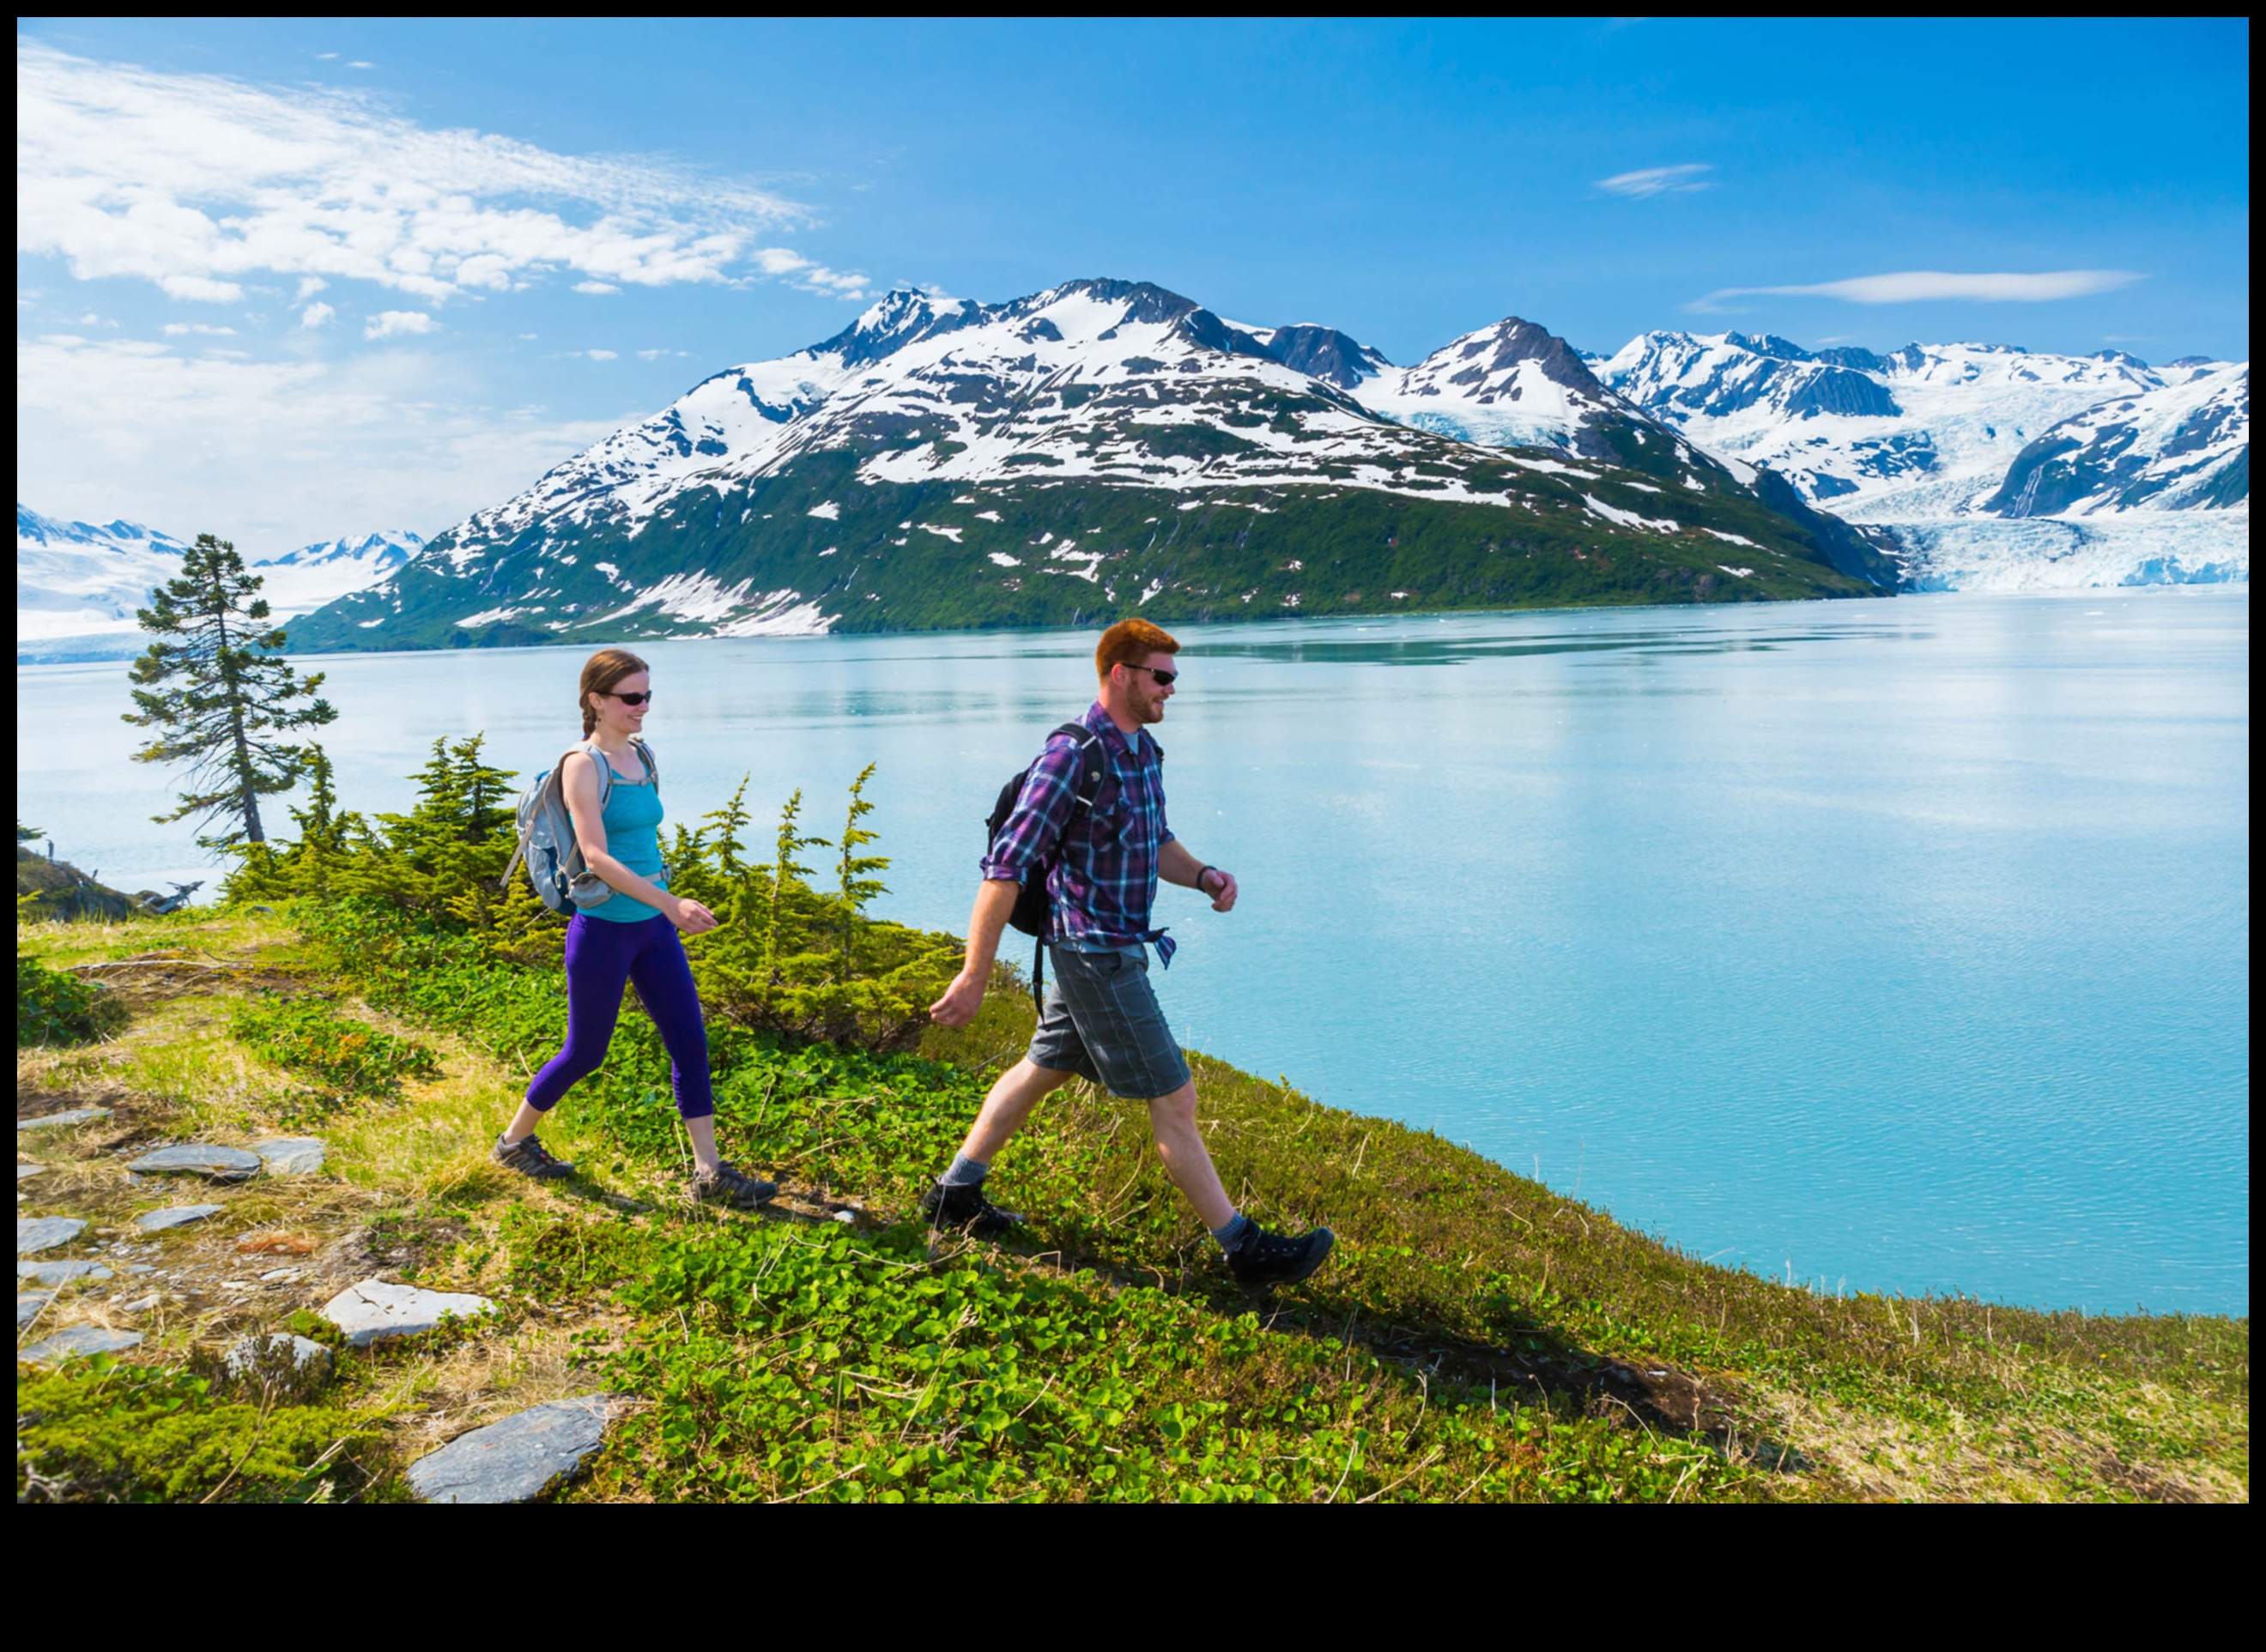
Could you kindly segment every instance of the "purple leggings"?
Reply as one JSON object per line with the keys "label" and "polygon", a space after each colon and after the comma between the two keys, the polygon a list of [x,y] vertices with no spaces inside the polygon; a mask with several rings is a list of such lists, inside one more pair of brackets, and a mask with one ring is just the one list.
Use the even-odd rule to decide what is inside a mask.
{"label": "purple leggings", "polygon": [[524,1099],[538,1111],[548,1111],[572,1085],[597,1069],[605,1056],[618,1016],[625,984],[632,982],[670,1056],[673,1087],[679,1115],[687,1119],[709,1116],[714,1110],[704,1025],[694,981],[675,926],[662,914],[636,924],[611,922],[579,913],[571,920],[564,948],[570,1011],[566,1044],[532,1078]]}

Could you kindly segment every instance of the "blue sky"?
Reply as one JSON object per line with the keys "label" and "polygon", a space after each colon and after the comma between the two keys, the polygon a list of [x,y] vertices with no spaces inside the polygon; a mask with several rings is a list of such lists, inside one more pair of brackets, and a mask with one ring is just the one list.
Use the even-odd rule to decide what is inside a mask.
{"label": "blue sky", "polygon": [[260,550],[378,525],[435,531],[718,367],[814,343],[892,284],[996,301],[1089,274],[1154,280],[1246,322],[1327,321],[1404,362],[1513,312],[1598,351],[1647,328],[1773,330],[1807,344],[1981,339],[2046,349],[2248,357],[2248,25],[2243,23],[1117,25],[92,22],[19,23],[19,493],[53,514],[135,517],[181,533],[221,524]]}

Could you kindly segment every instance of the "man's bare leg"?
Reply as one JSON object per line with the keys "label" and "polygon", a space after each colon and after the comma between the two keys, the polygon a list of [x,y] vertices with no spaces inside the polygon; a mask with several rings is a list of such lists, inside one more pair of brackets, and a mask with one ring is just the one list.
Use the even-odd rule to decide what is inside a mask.
{"label": "man's bare leg", "polygon": [[1001,1074],[991,1088],[959,1152],[966,1159],[987,1166],[1024,1124],[1039,1101],[1077,1075],[1071,1072],[1040,1068],[1026,1057]]}
{"label": "man's bare leg", "polygon": [[1234,1218],[1236,1212],[1224,1190],[1202,1137],[1196,1119],[1197,1092],[1193,1079],[1169,1095],[1149,1101],[1153,1137],[1168,1176],[1192,1205],[1207,1229],[1217,1231]]}

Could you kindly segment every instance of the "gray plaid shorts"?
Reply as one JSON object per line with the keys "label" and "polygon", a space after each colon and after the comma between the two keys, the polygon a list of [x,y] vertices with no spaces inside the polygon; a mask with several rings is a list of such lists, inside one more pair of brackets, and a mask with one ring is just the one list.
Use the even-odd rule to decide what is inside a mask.
{"label": "gray plaid shorts", "polygon": [[1148,978],[1148,961],[1144,947],[1091,953],[1049,946],[1054,974],[1027,1055],[1034,1065],[1049,1071],[1074,1072],[1100,1085],[1120,1099],[1153,1100],[1172,1094],[1190,1081],[1190,1070],[1166,1021]]}

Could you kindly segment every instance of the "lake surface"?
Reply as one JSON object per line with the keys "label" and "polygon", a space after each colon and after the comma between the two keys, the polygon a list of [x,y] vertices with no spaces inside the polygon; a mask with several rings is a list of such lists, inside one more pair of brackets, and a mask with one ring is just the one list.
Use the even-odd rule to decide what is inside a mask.
{"label": "lake surface", "polygon": [[[1707,1258],[1836,1287],[1954,1291],[2038,1305],[2248,1312],[2248,600],[2246,588],[2012,598],[1940,596],[1884,602],[1270,624],[1183,631],[1183,688],[1160,729],[1175,831],[1244,881],[1239,910],[1221,918],[1186,890],[1159,896],[1182,950],[1159,985],[1182,1042],[1349,1108],[1427,1126]],[[655,742],[673,813],[713,808],[745,772],[760,813],[800,786],[829,833],[848,781],[870,760],[892,890],[880,910],[920,925],[963,926],[991,797],[1052,725],[1088,703],[1091,636],[1037,632],[655,644]],[[546,650],[345,657],[321,662],[342,718],[326,734],[349,806],[398,808],[432,738],[485,729],[501,762],[531,771],[573,738],[575,653]],[[20,813],[80,865],[127,888],[206,874],[184,829],[145,824],[166,796],[162,776],[130,764],[122,667],[19,669]]]}

